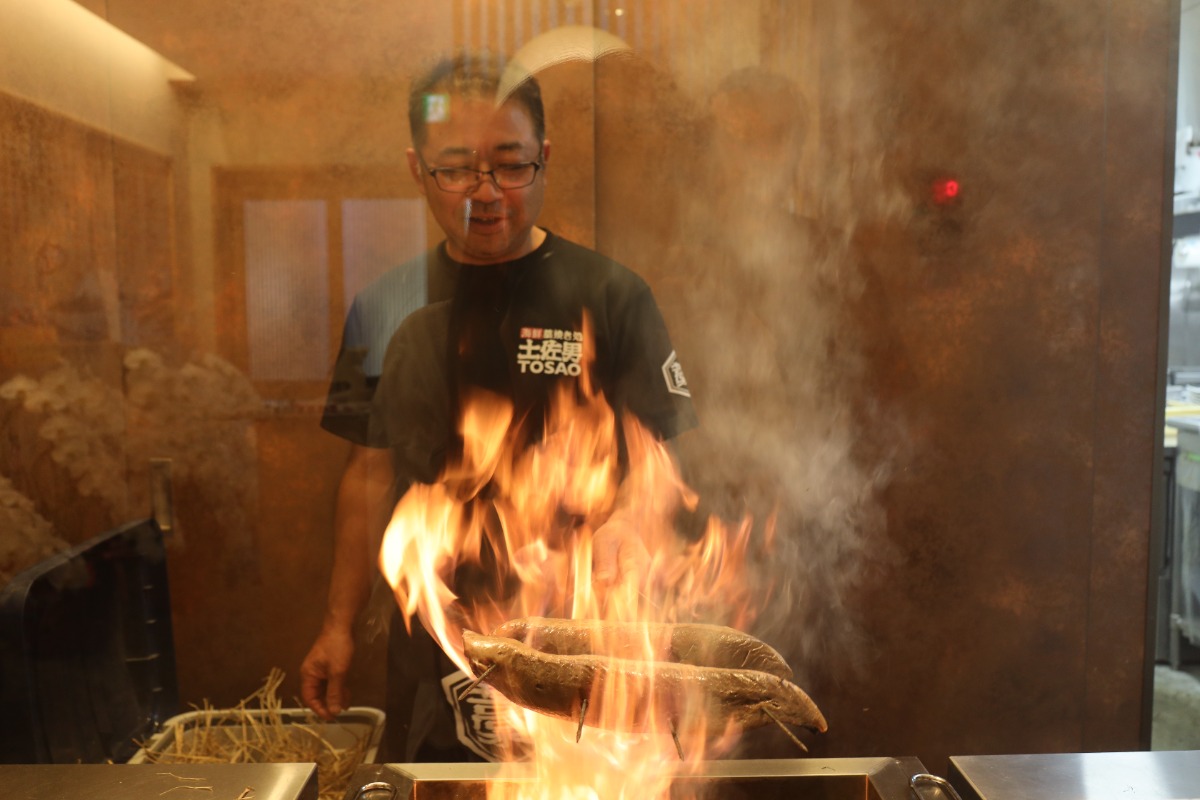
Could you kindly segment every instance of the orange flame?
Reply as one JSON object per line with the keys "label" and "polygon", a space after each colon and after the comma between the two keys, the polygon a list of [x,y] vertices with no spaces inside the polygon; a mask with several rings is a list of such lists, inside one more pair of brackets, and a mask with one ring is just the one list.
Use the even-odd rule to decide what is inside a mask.
{"label": "orange flame", "polygon": [[[753,597],[744,574],[752,524],[747,519],[732,529],[712,518],[698,541],[686,541],[674,528],[679,509],[695,509],[697,498],[682,480],[668,448],[631,416],[619,419],[600,394],[581,393],[566,388],[554,396],[540,441],[526,448],[515,442],[512,405],[503,398],[479,393],[464,404],[462,463],[451,466],[437,485],[414,485],[397,505],[380,553],[380,564],[409,623],[415,615],[460,669],[472,673],[464,653],[463,630],[488,634],[507,620],[535,616],[596,620],[595,650],[615,654],[618,644],[605,640],[603,623],[634,623],[647,625],[636,652],[623,649],[602,685],[593,686],[588,726],[524,709],[494,691],[503,742],[512,742],[505,755],[528,760],[535,780],[491,785],[491,796],[533,798],[666,797],[672,779],[707,757],[732,747],[737,730],[713,730],[697,698],[666,714],[654,709],[655,664],[664,658],[665,645],[650,633],[650,624],[698,620],[746,628],[770,589],[758,586]],[[639,664],[636,676],[625,666]]]}

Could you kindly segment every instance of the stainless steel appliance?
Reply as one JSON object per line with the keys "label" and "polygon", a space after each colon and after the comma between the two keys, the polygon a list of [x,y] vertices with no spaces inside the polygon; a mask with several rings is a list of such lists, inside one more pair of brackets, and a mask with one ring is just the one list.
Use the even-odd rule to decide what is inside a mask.
{"label": "stainless steel appliance", "polygon": [[1093,800],[1097,798],[1137,798],[1141,800],[1161,800],[1200,797],[1200,751],[1158,751],[1148,752],[967,756],[951,756],[949,780],[965,800]]}
{"label": "stainless steel appliance", "polygon": [[90,800],[158,800],[185,797],[202,797],[223,800],[318,800],[317,767],[313,764],[227,764],[178,766],[109,764],[37,764],[33,765],[0,765],[0,793],[6,798],[25,800],[63,800],[69,798],[86,798]]}

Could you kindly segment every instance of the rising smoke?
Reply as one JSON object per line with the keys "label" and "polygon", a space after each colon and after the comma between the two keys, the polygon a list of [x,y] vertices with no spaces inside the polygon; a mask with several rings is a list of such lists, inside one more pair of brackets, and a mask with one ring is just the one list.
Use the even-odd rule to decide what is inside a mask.
{"label": "rising smoke", "polygon": [[[844,105],[869,102],[867,81],[820,87],[818,97],[809,97],[795,77],[761,67],[733,70],[699,96],[689,96],[666,70],[629,58],[598,65],[597,93],[599,194],[613,204],[598,211],[599,246],[631,265],[650,281],[683,361],[702,426],[677,440],[684,476],[701,496],[702,509],[732,522],[751,515],[764,545],[756,566],[765,604],[752,631],[784,652],[802,680],[822,661],[849,672],[862,664],[866,650],[854,610],[856,588],[891,557],[880,494],[897,464],[901,446],[861,448],[863,438],[899,443],[904,425],[893,417],[884,422],[862,393],[866,360],[850,309],[864,290],[855,241],[859,229],[909,215],[911,203],[881,175],[879,142],[868,132],[830,142],[828,118]],[[846,170],[827,164],[836,157]]]}

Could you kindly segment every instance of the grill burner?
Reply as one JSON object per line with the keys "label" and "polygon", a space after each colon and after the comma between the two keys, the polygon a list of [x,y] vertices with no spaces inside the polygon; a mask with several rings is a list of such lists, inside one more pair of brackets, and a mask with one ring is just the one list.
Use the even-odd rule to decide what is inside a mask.
{"label": "grill burner", "polygon": [[[700,775],[679,777],[672,792],[672,798],[704,796],[719,800],[839,800],[844,797],[865,800],[913,799],[910,779],[927,771],[916,757],[890,758],[873,758],[737,760],[707,762]],[[501,766],[494,764],[384,764],[362,766],[353,776],[345,800],[485,800],[487,783],[498,780]],[[521,782],[522,777],[509,775],[504,781]],[[508,765],[510,770],[520,765]]]}

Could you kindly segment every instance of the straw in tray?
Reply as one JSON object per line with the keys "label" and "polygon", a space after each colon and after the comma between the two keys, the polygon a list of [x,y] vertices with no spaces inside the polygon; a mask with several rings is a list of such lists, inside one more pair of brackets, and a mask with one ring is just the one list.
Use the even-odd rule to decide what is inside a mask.
{"label": "straw in tray", "polygon": [[318,766],[319,797],[323,800],[339,798],[344,794],[352,772],[364,759],[369,736],[356,736],[352,746],[341,748],[332,746],[315,727],[323,722],[310,713],[305,716],[309,723],[289,723],[284,720],[277,692],[285,673],[273,668],[263,686],[231,709],[214,710],[206,701],[199,715],[174,728],[172,739],[156,750],[143,746],[149,762],[167,764],[267,763],[315,762]]}

